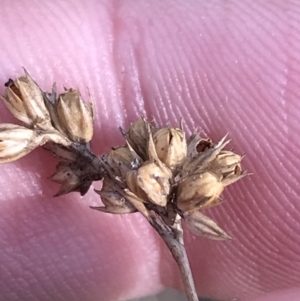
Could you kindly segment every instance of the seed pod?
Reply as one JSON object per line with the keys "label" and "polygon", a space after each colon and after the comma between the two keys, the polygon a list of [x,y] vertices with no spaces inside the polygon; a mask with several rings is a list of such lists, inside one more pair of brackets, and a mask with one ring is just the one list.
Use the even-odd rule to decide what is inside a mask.
{"label": "seed pod", "polygon": [[125,178],[126,174],[129,170],[137,169],[140,166],[141,162],[141,158],[135,153],[133,149],[130,149],[130,146],[120,146],[122,147],[115,148],[110,151],[107,157],[107,163],[114,171],[116,175]]}
{"label": "seed pod", "polygon": [[146,162],[138,169],[136,182],[139,187],[144,191],[146,195],[148,200],[152,203],[159,206],[166,206],[171,189],[170,182],[172,175],[171,171],[167,168],[158,163],[149,161]]}
{"label": "seed pod", "polygon": [[127,133],[125,133],[123,129],[122,132],[130,146],[134,149],[137,154],[144,160],[146,160],[147,156],[147,148],[149,133],[148,127],[152,127],[151,126],[148,121],[143,118],[142,118],[131,124]]}
{"label": "seed pod", "polygon": [[210,172],[205,172],[201,174],[195,174],[188,177],[179,183],[177,189],[177,205],[179,209],[185,212],[194,211],[206,206],[208,206],[218,198],[222,192],[224,188],[220,178],[219,178],[214,174]]}
{"label": "seed pod", "polygon": [[154,143],[157,155],[160,160],[172,169],[180,165],[187,154],[187,145],[184,131],[178,128],[168,127],[159,130],[154,133],[153,138]]}
{"label": "seed pod", "polygon": [[148,201],[148,198],[146,194],[142,188],[138,185],[138,171],[136,170],[132,170],[127,172],[125,177],[125,181],[130,191],[136,195],[141,201],[146,202]]}
{"label": "seed pod", "polygon": [[247,173],[242,171],[241,165],[241,161],[243,157],[230,151],[222,151],[217,157],[215,161],[213,163],[212,168],[216,173],[217,174],[221,174],[222,178],[222,185],[225,187],[239,180],[245,176],[247,175]]}
{"label": "seed pod", "polygon": [[[189,155],[184,162],[180,172],[177,176],[177,178],[184,178],[189,174],[198,173],[202,173],[210,169],[212,165],[216,158],[222,150],[230,141],[225,141],[226,136],[221,139],[217,144],[210,143],[209,140],[198,140],[197,134],[193,139],[189,141],[188,152]],[[200,152],[197,151],[197,144],[200,148]],[[205,145],[199,145],[201,142]]]}
{"label": "seed pod", "polygon": [[137,211],[136,210],[124,197],[124,196],[120,194],[116,188],[115,184],[111,180],[107,179],[104,179],[103,184],[101,191],[94,190],[101,196],[102,203],[106,206],[102,207],[92,207],[90,208],[95,209],[104,212],[116,214],[125,214],[133,212]]}
{"label": "seed pod", "polygon": [[240,165],[242,158],[243,157],[230,151],[221,151],[219,155],[216,158],[213,164],[213,168],[215,168],[216,172],[220,172],[223,176],[227,176],[231,174],[235,174],[242,171]]}
{"label": "seed pod", "polygon": [[65,162],[59,162],[56,168],[56,172],[49,178],[55,182],[61,184],[60,189],[54,196],[58,196],[69,193],[73,191],[78,191],[82,195],[86,194],[91,184],[91,181],[84,178],[85,171],[83,168],[79,168],[76,162],[71,163]]}
{"label": "seed pod", "polygon": [[57,106],[57,112],[59,119],[60,124],[62,129],[66,131],[67,136],[74,142],[81,142],[87,143],[92,139],[93,133],[93,113],[92,106],[87,104],[83,101],[79,92],[73,89],[69,89],[60,95],[58,99]]}
{"label": "seed pod", "polygon": [[30,126],[38,126],[43,129],[51,127],[50,118],[49,113],[44,103],[43,95],[40,89],[26,71],[25,75],[17,79],[8,85],[5,96],[1,98],[6,106],[15,117]]}
{"label": "seed pod", "polygon": [[223,230],[211,219],[205,215],[198,211],[195,211],[191,213],[185,213],[184,216],[184,220],[191,231],[194,235],[206,237],[210,239],[221,240],[227,240],[232,238]]}
{"label": "seed pod", "polygon": [[0,163],[4,163],[14,161],[24,156],[29,153],[38,146],[43,144],[47,142],[47,137],[40,132],[32,130],[24,127],[12,124],[0,124]]}

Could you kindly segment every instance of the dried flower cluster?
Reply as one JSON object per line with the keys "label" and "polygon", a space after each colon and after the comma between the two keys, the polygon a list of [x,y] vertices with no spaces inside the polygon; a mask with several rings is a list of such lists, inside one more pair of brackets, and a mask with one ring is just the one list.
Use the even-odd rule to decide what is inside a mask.
{"label": "dried flower cluster", "polygon": [[193,232],[198,235],[206,236],[213,239],[229,239],[228,235],[209,218],[198,210],[217,204],[224,188],[245,176],[241,169],[242,156],[230,151],[223,150],[229,141],[225,141],[225,137],[215,145],[211,140],[202,138],[197,134],[192,135],[187,141],[182,126],[178,128],[168,126],[162,127],[143,118],[131,124],[128,133],[121,129],[122,133],[126,140],[126,145],[113,149],[102,157],[108,175],[104,178],[102,190],[98,192],[105,206],[94,208],[101,211],[119,214],[139,211],[149,220],[153,211],[162,217],[165,223],[172,226],[177,219],[177,215],[181,216]]}
{"label": "dried flower cluster", "polygon": [[181,224],[182,218],[195,234],[214,239],[224,240],[230,238],[213,220],[203,214],[200,210],[218,204],[220,195],[225,187],[239,180],[247,174],[242,171],[241,164],[242,156],[224,149],[228,142],[225,137],[215,144],[209,138],[202,138],[195,132],[188,140],[182,127],[160,126],[143,118],[131,124],[128,131],[120,130],[126,141],[125,145],[114,148],[108,153],[98,157],[91,152],[89,143],[93,135],[93,106],[83,101],[79,92],[69,88],[57,96],[55,84],[51,93],[44,93],[26,71],[24,77],[8,81],[5,95],[1,98],[12,114],[26,125],[26,127],[12,124],[0,124],[0,162],[4,163],[19,159],[37,147],[47,143],[46,149],[60,160],[51,179],[62,185],[56,195],[79,191],[82,195],[86,193],[92,182],[103,178],[103,188],[96,193],[100,194],[104,207],[91,207],[104,213],[125,214],[139,211],[157,231],[167,244],[181,271],[189,300],[196,300],[196,294],[184,247]]}
{"label": "dried flower cluster", "polygon": [[79,92],[73,89],[65,89],[65,92],[57,96],[56,93],[56,86],[53,85],[52,93],[44,93],[25,70],[25,75],[19,78],[14,81],[10,79],[6,84],[7,88],[4,96],[0,96],[6,106],[12,114],[26,125],[26,127],[12,124],[0,124],[0,163],[10,162],[18,159],[24,156],[37,147],[48,143],[48,150],[62,161],[58,163],[56,172],[50,179],[62,185],[56,195],[66,194],[72,191],[79,191],[82,195],[86,193],[90,186],[92,181],[101,179],[100,167],[89,164],[95,161],[96,156],[91,153],[89,149],[89,143],[93,135],[93,108],[91,104],[87,104],[83,101]]}

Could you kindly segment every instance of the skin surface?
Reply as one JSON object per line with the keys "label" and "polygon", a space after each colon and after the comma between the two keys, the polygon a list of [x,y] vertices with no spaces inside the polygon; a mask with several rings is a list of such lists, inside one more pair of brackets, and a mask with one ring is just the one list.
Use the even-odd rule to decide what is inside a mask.
{"label": "skin surface", "polygon": [[[101,154],[111,147],[124,143],[117,127],[126,127],[141,115],[154,116],[158,122],[177,125],[183,116],[188,134],[197,127],[214,140],[218,140],[228,132],[232,141],[230,145],[237,153],[245,153],[244,168],[255,174],[228,188],[222,196],[224,204],[205,212],[235,239],[229,242],[216,242],[186,234],[186,244],[199,295],[224,300],[300,300],[300,224],[299,213],[300,141],[299,137],[300,91],[300,46],[299,1],[186,1],[101,1],[93,0],[77,1],[11,1],[1,0],[0,45],[0,82],[23,75],[22,65],[46,91],[56,81],[61,92],[63,86],[80,89],[84,97],[88,96],[88,88],[96,102],[95,136],[91,145],[95,153]],[[167,286],[180,289],[180,278],[175,264],[160,238],[140,215],[115,216],[91,210],[88,205],[100,205],[100,198],[91,190],[83,199],[76,193],[52,199],[59,186],[46,179],[54,172],[57,161],[40,148],[17,162],[0,166],[1,175],[0,182],[0,300],[88,300],[114,301],[155,293]],[[0,122],[16,122],[1,103]],[[4,93],[4,86],[0,86],[0,93]]]}

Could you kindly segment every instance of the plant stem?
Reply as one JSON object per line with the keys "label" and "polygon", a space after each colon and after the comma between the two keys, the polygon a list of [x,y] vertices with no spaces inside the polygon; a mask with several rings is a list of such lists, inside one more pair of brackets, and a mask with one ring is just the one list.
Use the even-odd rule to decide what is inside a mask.
{"label": "plant stem", "polygon": [[163,239],[168,247],[179,268],[185,289],[188,301],[198,301],[198,299],[194,283],[192,274],[189,263],[184,244],[183,238],[183,234],[180,217],[179,217],[174,226],[171,227],[165,224],[160,218],[155,215],[149,221],[150,223],[155,229]]}

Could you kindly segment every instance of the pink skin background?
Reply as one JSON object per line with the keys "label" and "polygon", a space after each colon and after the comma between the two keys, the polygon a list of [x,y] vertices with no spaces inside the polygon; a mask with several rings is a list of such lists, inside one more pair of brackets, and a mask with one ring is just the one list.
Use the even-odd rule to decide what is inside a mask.
{"label": "pink skin background", "polygon": [[[299,136],[300,92],[300,1],[195,1],[189,0],[176,1],[102,1],[92,0],[78,1],[17,1],[1,0],[0,45],[0,82],[23,75],[22,66],[26,68],[43,89],[49,90],[55,80],[61,92],[63,86],[81,89],[83,97],[88,98],[88,89],[95,99],[96,106],[95,133],[91,146],[96,154],[101,154],[124,142],[117,127],[126,127],[141,115],[154,116],[158,122],[177,125],[183,116],[188,134],[196,127],[216,141],[227,133],[232,140],[230,145],[236,152],[247,154],[243,162],[245,169],[255,174],[228,188],[222,196],[224,205],[204,211],[235,239],[228,242],[218,242],[196,237],[186,232],[187,249],[199,295],[228,300],[300,300],[300,184]],[[115,216],[91,210],[88,205],[100,205],[100,199],[92,190],[82,199],[76,192],[56,199],[52,197],[59,187],[46,178],[55,171],[56,160],[39,148],[19,161],[1,166],[0,190],[0,300],[94,300],[113,301],[155,293],[166,287],[182,289],[179,274],[174,262],[160,238],[139,214]],[[16,122],[1,103],[0,122]],[[3,84],[0,93],[5,93]]]}

